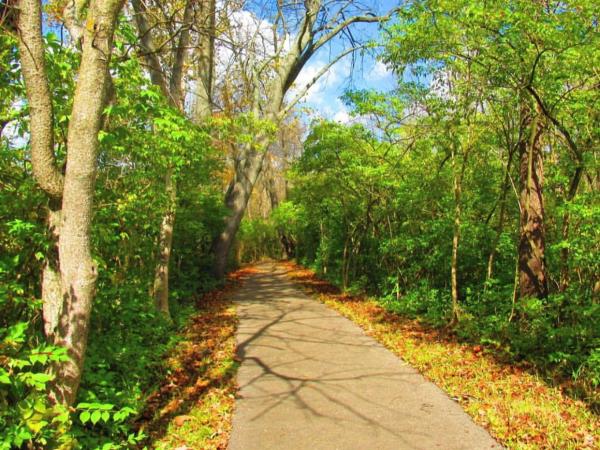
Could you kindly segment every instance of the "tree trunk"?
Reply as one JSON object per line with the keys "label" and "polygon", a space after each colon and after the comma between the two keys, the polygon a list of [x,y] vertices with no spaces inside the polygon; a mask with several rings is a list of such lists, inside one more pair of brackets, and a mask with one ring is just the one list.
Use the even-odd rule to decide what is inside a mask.
{"label": "tree trunk", "polygon": [[[295,246],[293,238],[287,235],[283,227],[278,227],[277,231],[282,253],[282,259],[287,260],[294,257],[295,250]],[[279,205],[279,199],[277,193],[274,176],[274,171],[271,164],[269,164],[268,176],[266,182],[266,187],[271,206],[271,211],[275,210]]]}
{"label": "tree trunk", "polygon": [[342,258],[342,291],[346,291],[348,284],[349,261],[349,256],[348,245],[349,237],[347,236],[344,244]]}
{"label": "tree trunk", "polygon": [[58,245],[61,216],[60,208],[56,200],[51,200],[48,210],[47,224],[50,243],[49,248],[45,256],[45,260],[42,277],[42,309],[45,334],[49,341],[54,341],[54,336],[58,326],[63,302],[62,297],[62,287],[59,266],[59,258]]}
{"label": "tree trunk", "polygon": [[[54,208],[49,213],[49,224],[53,238],[58,238],[58,265],[50,252],[44,272],[43,289],[46,303],[43,309],[46,330],[50,343],[65,347],[70,359],[52,367],[54,378],[49,395],[53,401],[69,405],[74,403],[81,378],[87,341],[88,328],[97,275],[97,269],[92,259],[90,239],[99,131],[101,127],[109,78],[108,67],[117,15],[124,2],[117,0],[107,1],[93,0],[88,8],[79,70],[67,138],[66,172],[63,181],[52,168],[54,164],[52,126],[52,104],[44,64],[41,21],[41,2],[32,0],[21,0],[19,4],[19,42],[23,72],[30,107],[32,158],[34,176],[42,188],[53,198],[62,198],[62,209]],[[57,267],[60,273],[61,301],[57,300]]]}
{"label": "tree trunk", "polygon": [[486,282],[493,278],[493,270],[497,249],[504,226],[506,211],[506,199],[510,183],[510,171],[512,164],[514,153],[514,145],[509,150],[508,158],[499,201],[500,203],[500,208],[496,230],[496,232],[488,260],[486,275]]}
{"label": "tree trunk", "polygon": [[[168,64],[161,64],[160,56],[161,50],[156,49],[152,33],[153,27],[149,25],[146,17],[148,13],[146,4],[138,0],[132,0],[132,5],[135,12],[135,24],[138,31],[139,43],[143,51],[141,57],[145,62],[149,72],[152,83],[159,87],[171,105],[185,115],[185,95],[183,85],[186,58],[190,39],[190,32],[194,19],[194,2],[190,0],[185,1],[182,20],[183,25],[179,33],[176,44],[171,46],[169,52],[170,60]],[[159,236],[159,258],[155,267],[155,276],[152,291],[157,309],[163,314],[170,319],[168,299],[169,293],[169,267],[172,250],[172,239],[176,213],[177,197],[177,188],[174,170],[170,166],[167,170],[165,178],[165,192],[167,196],[167,206],[163,214]],[[164,72],[167,65],[171,69],[170,77]]]}
{"label": "tree trunk", "polygon": [[[569,250],[566,246],[561,249],[560,254],[561,260],[560,281],[560,285],[559,287],[561,292],[565,292],[570,284],[569,257]],[[563,220],[561,234],[562,239],[564,243],[568,242],[569,237],[570,221],[570,215],[567,211],[563,215]]]}
{"label": "tree trunk", "polygon": [[153,294],[156,308],[170,321],[169,298],[169,267],[172,248],[172,242],[176,211],[177,202],[176,187],[176,182],[174,179],[173,171],[170,167],[167,171],[165,178],[165,186],[167,197],[167,206],[161,224],[159,242],[159,256],[155,271],[155,277],[153,285]]}
{"label": "tree trunk", "polygon": [[[566,291],[570,283],[570,270],[569,266],[570,252],[568,246],[563,246],[560,253],[561,255],[560,290],[562,292]],[[569,189],[566,198],[567,203],[570,203],[575,197],[581,180],[582,170],[583,169],[577,168],[576,171],[571,180]],[[561,234],[562,239],[564,242],[568,242],[570,232],[571,218],[567,208],[563,215]]]}
{"label": "tree trunk", "polygon": [[523,138],[519,144],[520,160],[520,201],[521,211],[520,218],[519,263],[519,276],[520,298],[531,297],[543,298],[547,296],[548,292],[545,261],[545,239],[543,194],[542,190],[543,184],[543,158],[540,141],[543,128],[537,116],[531,121],[529,143]]}
{"label": "tree trunk", "polygon": [[67,348],[70,360],[57,367],[56,374],[59,383],[55,384],[53,395],[60,402],[70,404],[74,402],[81,378],[87,341],[88,328],[98,269],[92,259],[90,238],[97,159],[98,135],[101,126],[109,75],[108,66],[117,15],[122,6],[123,1],[103,1],[97,0],[90,5],[87,22],[94,24],[93,28],[87,26],[83,44],[82,57],[67,138],[67,163],[63,193],[61,224],[59,243],[59,257],[64,303],[56,341]]}
{"label": "tree trunk", "polygon": [[[253,148],[246,150],[247,155],[235,164],[235,170],[234,177],[229,186],[225,198],[226,206],[231,211],[230,215],[226,217],[224,230],[218,236],[213,245],[213,251],[215,256],[214,275],[220,279],[224,277],[226,271],[229,252],[244,215],[251,193],[261,171],[266,153],[262,146],[259,145],[260,150]],[[257,138],[257,142],[266,141],[266,137],[262,136]]]}
{"label": "tree trunk", "polygon": [[452,150],[453,186],[455,210],[454,211],[454,217],[451,264],[451,286],[452,312],[451,325],[458,322],[460,313],[459,304],[458,269],[458,257],[460,240],[461,224],[461,217],[462,211],[461,207],[462,187],[462,180],[465,168],[465,160],[461,165],[460,171],[458,171],[455,150]]}
{"label": "tree trunk", "polygon": [[47,78],[44,45],[42,34],[42,11],[41,2],[34,0],[20,0],[18,4],[19,15],[17,32],[19,52],[29,109],[31,161],[33,175],[38,185],[53,199],[60,199],[63,191],[64,178],[56,165],[54,150],[53,110],[51,93]]}
{"label": "tree trunk", "polygon": [[201,11],[199,15],[199,22],[198,26],[201,30],[197,52],[196,97],[194,104],[194,119],[200,124],[204,122],[212,113],[213,98],[212,100],[215,67],[214,58],[216,15],[216,4],[215,0],[208,0],[204,2],[200,2]]}

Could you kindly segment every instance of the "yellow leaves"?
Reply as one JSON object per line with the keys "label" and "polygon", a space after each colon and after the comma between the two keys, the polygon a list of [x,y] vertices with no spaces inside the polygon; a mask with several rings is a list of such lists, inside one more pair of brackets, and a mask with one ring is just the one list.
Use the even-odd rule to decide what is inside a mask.
{"label": "yellow leaves", "polygon": [[233,285],[241,282],[257,270],[250,268],[246,268],[231,274],[228,286],[208,293],[198,300],[198,313],[191,318],[181,337],[182,339],[166,360],[166,364],[170,371],[159,388],[149,398],[140,425],[151,438],[152,448],[185,448],[224,449],[227,445],[236,388],[234,379],[235,369],[235,333],[237,326],[237,318],[235,308],[224,296]]}
{"label": "yellow leaves", "polygon": [[587,449],[600,448],[600,419],[589,410],[583,402],[574,400],[562,394],[560,389],[549,386],[540,378],[520,367],[506,365],[494,358],[487,349],[480,345],[472,346],[458,342],[454,337],[437,330],[427,328],[415,321],[387,312],[374,300],[357,296],[341,295],[338,289],[317,278],[312,271],[287,263],[288,275],[303,285],[321,301],[355,322],[389,349],[419,370],[426,377],[444,389],[459,402],[475,422],[487,428],[502,444],[515,449]]}

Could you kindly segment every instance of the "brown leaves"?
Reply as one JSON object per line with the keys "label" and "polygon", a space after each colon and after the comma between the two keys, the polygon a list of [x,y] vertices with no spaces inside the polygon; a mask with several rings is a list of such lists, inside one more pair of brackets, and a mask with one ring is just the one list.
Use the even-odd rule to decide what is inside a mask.
{"label": "brown leaves", "polygon": [[236,388],[234,378],[236,365],[235,360],[235,332],[237,328],[237,318],[232,304],[225,298],[230,289],[257,271],[252,268],[246,268],[231,274],[225,288],[208,293],[197,301],[198,312],[188,320],[188,324],[181,334],[181,340],[165,359],[165,365],[169,371],[163,382],[147,399],[146,408],[137,426],[148,434],[151,447],[177,448],[225,449],[227,445]]}
{"label": "brown leaves", "polygon": [[416,368],[426,377],[448,392],[472,416],[474,421],[485,427],[503,444],[510,448],[529,449],[600,449],[600,419],[589,410],[584,403],[565,396],[559,388],[549,386],[531,371],[525,368],[504,364],[493,357],[493,349],[478,345],[473,346],[461,343],[447,331],[428,328],[417,322],[386,311],[375,301],[367,298],[342,294],[336,288],[317,278],[313,272],[290,263],[285,263],[286,268],[290,277],[304,286],[320,300],[360,325],[365,331]]}

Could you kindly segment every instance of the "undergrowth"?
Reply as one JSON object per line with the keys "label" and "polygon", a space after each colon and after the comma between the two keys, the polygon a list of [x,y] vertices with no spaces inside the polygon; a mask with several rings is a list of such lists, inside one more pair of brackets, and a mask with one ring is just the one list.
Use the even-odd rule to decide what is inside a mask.
{"label": "undergrowth", "polygon": [[243,268],[229,275],[227,286],[204,295],[198,302],[198,309],[191,317],[172,352],[167,354],[164,363],[167,375],[147,398],[145,408],[135,426],[148,437],[139,447],[148,447],[158,449],[202,449],[210,450],[225,449],[228,443],[236,388],[235,377],[238,365],[235,353],[235,335],[237,328],[237,318],[234,306],[227,296],[232,288],[242,283],[245,277],[252,273],[253,268]]}
{"label": "undergrowth", "polygon": [[378,301],[364,296],[341,293],[339,289],[316,277],[315,272],[290,263],[286,263],[289,276],[326,304],[360,325],[366,332],[416,368],[426,377],[443,389],[466,410],[475,422],[485,427],[501,443],[511,449],[600,449],[600,419],[587,404],[564,394],[559,387],[549,385],[526,365],[515,363],[511,364],[499,357],[493,346],[474,345],[462,342],[456,334],[442,328],[434,328],[388,310]]}

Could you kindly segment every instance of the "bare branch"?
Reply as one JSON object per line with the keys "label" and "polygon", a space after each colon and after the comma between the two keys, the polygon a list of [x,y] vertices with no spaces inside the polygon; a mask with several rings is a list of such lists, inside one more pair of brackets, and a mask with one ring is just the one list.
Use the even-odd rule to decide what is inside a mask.
{"label": "bare branch", "polygon": [[360,49],[364,48],[364,46],[350,48],[339,54],[327,64],[311,79],[285,108],[279,113],[280,119],[282,119],[307,93],[310,89],[323,75],[329,71],[329,69],[344,57]]}

